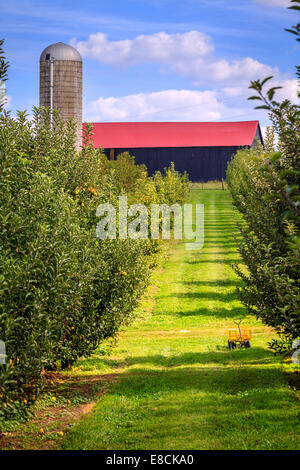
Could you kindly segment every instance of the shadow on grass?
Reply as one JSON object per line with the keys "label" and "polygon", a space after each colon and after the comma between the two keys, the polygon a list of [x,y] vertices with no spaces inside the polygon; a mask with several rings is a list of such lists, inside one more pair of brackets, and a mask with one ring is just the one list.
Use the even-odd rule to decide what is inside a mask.
{"label": "shadow on grass", "polygon": [[[187,365],[192,365],[199,364],[199,366],[205,366],[212,363],[218,365],[228,366],[233,366],[239,363],[243,366],[252,365],[250,366],[259,365],[272,364],[277,361],[272,352],[260,347],[255,347],[248,349],[238,349],[231,351],[225,346],[219,346],[220,350],[208,352],[188,352],[176,355],[166,355],[160,354],[144,356],[140,356],[127,359],[127,366],[143,365],[144,363],[148,367],[150,365],[164,367],[177,367]],[[201,336],[198,341],[201,342]],[[206,370],[206,366],[202,370]]]}
{"label": "shadow on grass", "polygon": [[242,286],[243,284],[241,280],[237,279],[238,280],[223,280],[211,281],[207,280],[203,281],[176,281],[178,283],[186,285],[205,286],[209,286],[226,287],[230,286],[234,287],[238,286]]}
{"label": "shadow on grass", "polygon": [[[211,251],[205,252],[201,254],[202,258],[205,257],[213,255],[219,255],[217,256],[223,255],[221,256],[226,256],[230,254],[233,255],[237,255],[238,257],[239,253],[237,251],[231,250],[227,250],[225,251],[220,249],[220,250],[213,252]],[[208,248],[207,246],[206,248]],[[219,261],[220,263],[220,260]]]}
{"label": "shadow on grass", "polygon": [[[202,368],[188,367],[164,370],[146,370],[142,368],[136,368],[122,374],[122,380],[116,384],[111,393],[129,397],[148,397],[183,391],[190,393],[201,392],[207,392],[207,399],[211,399],[210,394],[220,393],[230,395],[241,394],[239,398],[243,398],[241,392],[257,392],[261,394],[265,388],[268,393],[268,400],[273,391],[275,397],[281,394],[284,402],[284,394],[288,394],[288,388],[282,390],[281,386],[288,385],[283,376],[277,369],[272,367],[270,362],[270,366],[261,367],[254,364],[250,367],[229,367],[225,368],[222,365]],[[272,387],[278,389],[272,391]]]}
{"label": "shadow on grass", "polygon": [[[235,258],[231,259],[227,259],[223,257],[222,260],[218,259],[206,259],[206,256],[210,254],[209,253],[204,255],[205,256],[204,260],[203,258],[195,261],[185,260],[184,263],[191,264],[191,265],[208,264],[219,264],[234,265],[238,263],[238,260]],[[226,252],[223,254],[226,255]]]}
{"label": "shadow on grass", "polygon": [[[232,320],[235,318],[243,318],[246,314],[244,307],[231,307],[228,309],[220,307],[215,307],[213,310],[208,308],[202,308],[200,305],[199,308],[192,310],[188,310],[176,311],[172,310],[168,306],[168,311],[164,313],[160,310],[152,313],[153,319],[157,316],[168,316],[170,315],[178,318],[191,317],[211,317],[215,320],[220,319],[225,319]],[[224,305],[228,303],[223,301]],[[236,300],[236,296],[232,298]]]}
{"label": "shadow on grass", "polygon": [[274,367],[270,365],[245,367],[212,366],[204,368],[186,367],[175,369],[154,370],[134,369],[122,374],[103,400],[99,401],[93,413],[70,430],[63,444],[63,449],[117,449],[121,450],[138,449],[159,449],[163,450],[182,449],[298,449],[297,430],[299,426],[297,415],[298,405],[293,392],[289,390],[282,374]]}
{"label": "shadow on grass", "polygon": [[74,367],[84,371],[93,371],[95,370],[102,371],[118,369],[124,365],[124,362],[120,360],[115,360],[105,357],[95,355],[93,356],[85,359],[81,359],[77,361]]}
{"label": "shadow on grass", "polygon": [[[178,293],[174,293],[170,295],[162,296],[158,296],[159,299],[175,298],[182,299],[191,299],[208,300],[212,300],[222,302],[229,302],[237,300],[237,295],[235,290],[223,293],[219,292],[196,292]],[[216,283],[216,288],[220,287],[217,281]]]}
{"label": "shadow on grass", "polygon": [[[219,250],[216,254],[220,255],[221,254],[226,254],[232,247],[235,251],[232,253],[239,253],[235,250],[237,249],[237,244],[233,241],[231,241],[223,242],[219,240],[217,241],[208,241],[204,235],[204,245],[202,249],[198,251],[198,255],[200,256],[205,255],[210,255],[212,252],[205,250],[210,250],[213,248],[217,250],[222,248],[227,250],[226,252],[220,253],[220,251]],[[185,240],[181,243],[188,243],[191,241],[189,240]]]}
{"label": "shadow on grass", "polygon": [[94,413],[69,432],[64,445],[65,449],[167,449],[257,449],[268,448],[274,450],[278,448],[297,448],[296,430],[299,426],[295,394],[289,390],[280,371],[270,365],[265,366],[237,367],[212,366],[205,368],[197,368],[185,367],[177,369],[154,370],[134,369],[123,374],[106,396],[103,402],[99,401]]}

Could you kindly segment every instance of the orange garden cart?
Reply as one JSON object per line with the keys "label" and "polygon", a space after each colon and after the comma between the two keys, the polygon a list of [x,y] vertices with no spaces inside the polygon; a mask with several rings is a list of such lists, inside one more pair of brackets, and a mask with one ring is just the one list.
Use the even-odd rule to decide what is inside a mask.
{"label": "orange garden cart", "polygon": [[242,320],[240,319],[239,319],[233,322],[237,325],[237,328],[228,328],[227,330],[228,346],[230,350],[235,349],[238,343],[241,347],[249,348],[251,345],[250,341],[251,339],[251,330],[247,327],[241,327],[240,324]]}

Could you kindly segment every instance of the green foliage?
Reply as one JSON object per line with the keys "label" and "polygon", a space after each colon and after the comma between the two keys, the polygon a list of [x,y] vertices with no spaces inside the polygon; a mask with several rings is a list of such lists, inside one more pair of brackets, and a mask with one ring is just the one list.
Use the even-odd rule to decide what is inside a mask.
{"label": "green foliage", "polygon": [[[8,367],[2,366],[0,379],[3,393],[4,412],[7,413],[21,399],[24,404],[29,404],[41,386],[41,372],[43,368],[54,368],[57,360],[64,361],[85,351],[93,336],[92,328],[85,330],[86,323],[90,324],[94,314],[91,308],[82,319],[82,308],[91,288],[90,284],[94,248],[88,233],[80,227],[77,203],[64,189],[57,184],[51,175],[34,168],[36,163],[32,158],[34,154],[24,153],[21,142],[27,147],[29,124],[24,122],[21,114],[16,122],[5,113],[0,119],[0,170],[1,174],[0,191],[1,248],[0,257],[1,274],[0,303],[0,337],[5,341],[9,363]],[[78,348],[80,334],[85,335]]]}
{"label": "green foliage", "polygon": [[170,167],[164,169],[164,174],[162,175],[159,171],[155,173],[154,177],[154,181],[157,193],[161,202],[170,205],[174,203],[182,204],[186,197],[188,192],[188,176],[186,171],[183,176],[178,172],[175,169],[174,163],[172,161]]}
{"label": "green foliage", "polygon": [[[292,29],[287,29],[285,30],[297,36],[297,41],[300,41],[300,23],[298,23],[298,24],[292,27]],[[292,5],[288,8],[290,9],[300,11],[300,0],[291,0],[291,3],[299,4],[297,5]]]}
{"label": "green foliage", "polygon": [[[251,82],[250,89],[255,90],[257,94],[248,98],[262,101],[263,105],[256,108],[268,109],[274,131],[268,130],[265,149],[259,148],[239,151],[229,166],[227,174],[227,181],[236,206],[244,218],[240,225],[241,241],[239,248],[243,260],[248,269],[248,275],[236,267],[237,272],[244,282],[244,286],[239,290],[240,298],[250,311],[278,332],[281,339],[274,341],[270,345],[273,350],[280,353],[289,351],[293,340],[300,336],[300,175],[299,167],[300,130],[300,107],[286,100],[281,103],[274,100],[275,91],[279,87],[273,87],[264,93],[264,85],[273,77],[268,77],[264,80]],[[274,132],[278,135],[280,152],[274,152]],[[300,70],[297,66],[297,75],[300,76]],[[298,5],[291,9],[300,9]]]}
{"label": "green foliage", "polygon": [[[239,227],[242,236],[239,248],[242,258],[248,269],[248,275],[238,268],[237,272],[244,282],[244,287],[239,289],[240,298],[251,313],[262,319],[265,323],[291,339],[297,338],[300,334],[300,323],[299,310],[300,306],[299,285],[299,271],[300,267],[299,256],[299,224],[292,215],[287,201],[281,194],[270,173],[274,174],[274,169],[271,170],[270,155],[265,153],[260,149],[240,150],[230,164],[227,173],[227,180],[236,208],[244,215]],[[277,161],[272,165],[279,165]]]}
{"label": "green foliage", "polygon": [[[148,178],[146,168],[135,165],[134,158],[127,154],[120,155],[116,161],[110,161],[90,143],[92,129],[87,125],[82,152],[76,153],[74,122],[61,120],[58,110],[53,113],[53,126],[50,126],[50,111],[46,108],[33,108],[33,119],[28,119],[26,112],[19,112],[15,120],[5,110],[0,116],[0,225],[1,236],[0,257],[0,338],[6,343],[8,364],[0,366],[0,418],[25,414],[43,386],[43,370],[69,366],[80,356],[89,356],[105,339],[115,337],[121,327],[132,320],[135,308],[147,284],[151,269],[155,263],[152,255],[158,251],[158,241],[152,246],[149,240],[97,240],[96,235],[96,207],[103,202],[116,203],[120,194],[126,194],[131,202],[138,201],[142,193],[149,203],[161,201],[152,178]],[[174,190],[173,198],[180,198]],[[183,194],[179,184],[178,193]]]}
{"label": "green foliage", "polygon": [[275,152],[276,147],[275,138],[275,130],[273,126],[267,126],[266,128],[266,132],[264,138],[264,147],[265,151],[269,153],[271,152]]}

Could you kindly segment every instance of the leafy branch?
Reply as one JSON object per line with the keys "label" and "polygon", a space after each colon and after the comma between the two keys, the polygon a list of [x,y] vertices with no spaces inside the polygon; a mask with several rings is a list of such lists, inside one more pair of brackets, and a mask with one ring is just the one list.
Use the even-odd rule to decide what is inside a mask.
{"label": "leafy branch", "polygon": [[6,102],[5,95],[6,90],[5,89],[4,83],[7,79],[7,73],[9,66],[9,64],[6,60],[2,46],[4,43],[4,39],[0,39],[0,112],[4,106]]}
{"label": "leafy branch", "polygon": [[[299,22],[296,26],[292,26],[292,28],[290,29],[285,29],[286,31],[296,35],[297,36],[298,36],[296,40],[299,41],[300,41],[300,24]],[[294,10],[296,10],[300,11],[300,0],[291,0],[291,3],[296,3],[299,5],[293,5],[287,8]]]}

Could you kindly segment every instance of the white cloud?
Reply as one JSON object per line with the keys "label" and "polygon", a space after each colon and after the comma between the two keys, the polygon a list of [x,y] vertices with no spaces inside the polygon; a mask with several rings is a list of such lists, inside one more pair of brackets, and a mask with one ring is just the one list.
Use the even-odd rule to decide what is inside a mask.
{"label": "white cloud", "polygon": [[273,68],[249,57],[240,60],[236,60],[231,63],[225,59],[217,60],[210,58],[210,60],[199,60],[178,62],[172,65],[172,69],[181,75],[187,76],[193,80],[196,85],[200,85],[210,83],[219,84],[231,86],[238,85],[242,83],[247,83],[258,78],[263,78],[270,75],[277,75],[279,72],[277,68]]}
{"label": "white cloud", "polygon": [[78,49],[82,56],[89,58],[94,58],[102,63],[122,67],[127,67],[134,64],[146,62],[153,62],[170,64],[182,60],[189,60],[204,56],[213,51],[214,48],[208,36],[198,31],[191,31],[186,33],[168,34],[164,32],[156,33],[152,35],[145,35],[137,36],[134,40],[127,39],[119,41],[109,41],[104,33],[100,33],[90,35],[88,40],[79,42],[74,38],[70,43]]}
{"label": "white cloud", "polygon": [[284,7],[286,8],[291,5],[291,0],[254,0],[255,3],[261,4],[266,6],[275,7]]}
{"label": "white cloud", "polygon": [[252,110],[251,106],[243,96],[243,103],[234,104],[233,108],[224,103],[216,91],[173,90],[166,90],[158,92],[134,94],[122,97],[100,97],[96,100],[89,103],[86,108],[84,117],[86,121],[94,122],[113,121],[217,121],[223,119],[229,120],[242,115],[245,120],[253,118],[253,115],[258,113]]}
{"label": "white cloud", "polygon": [[202,91],[188,90],[168,90],[150,93],[141,93],[120,97],[105,97],[101,96],[87,105],[85,113],[85,120],[94,122],[101,121],[209,121],[239,119],[243,120],[254,119],[261,119],[267,121],[267,113],[252,110],[259,103],[246,100],[252,93],[248,88],[251,80],[262,79],[271,75],[275,78],[266,85],[266,90],[272,86],[281,86],[285,88],[278,91],[275,97],[279,100],[286,98],[297,102],[297,80],[286,75],[282,75],[277,67],[272,67],[249,57],[231,61],[214,57],[213,53],[214,47],[209,37],[197,31],[192,31],[183,34],[173,34],[161,33],[139,36],[131,40],[109,41],[104,33],[98,33],[90,36],[86,42],[78,42],[72,39],[72,44],[77,47],[83,56],[93,58],[108,65],[125,67],[145,62],[154,62],[168,65],[170,72],[192,79],[193,85],[202,87]]}
{"label": "white cloud", "polygon": [[299,103],[300,101],[298,95],[299,90],[300,92],[299,86],[299,82],[295,79],[284,79],[280,80],[275,80],[271,85],[274,83],[275,86],[282,86],[282,89],[279,90],[278,89],[274,99],[278,101],[281,101],[285,99],[289,99],[291,102],[295,103]]}
{"label": "white cloud", "polygon": [[[213,90],[200,91],[192,90],[165,90],[158,92],[133,94],[121,97],[100,97],[86,105],[84,111],[84,119],[89,122],[146,121],[192,121],[249,120],[257,119],[263,122],[268,122],[267,112],[259,111],[253,108],[260,103],[246,100],[252,93],[246,86],[226,87]],[[283,85],[282,89],[277,91],[275,98],[280,101],[287,98],[294,102],[300,102],[297,96],[297,80],[288,80],[270,82],[269,87]]]}
{"label": "white cloud", "polygon": [[91,34],[87,41],[80,41],[72,40],[71,44],[77,48],[83,57],[93,58],[107,65],[126,68],[134,64],[153,62],[167,65],[170,72],[190,78],[196,86],[202,85],[211,86],[215,85],[232,87],[248,83],[253,80],[271,75],[279,76],[278,68],[264,64],[250,57],[232,61],[216,58],[213,54],[214,46],[209,36],[197,31],[192,31],[185,33],[169,34],[161,32],[150,35],[138,36],[134,39],[126,39],[118,41],[109,41],[104,33]]}
{"label": "white cloud", "polygon": [[[299,104],[300,100],[298,96],[299,89],[299,83],[297,79],[291,79],[283,78],[279,76],[279,77],[273,79],[266,83],[265,88],[265,94],[269,88],[274,87],[280,86],[282,88],[277,90],[274,98],[275,100],[280,102],[286,99],[290,100],[293,103]],[[256,93],[252,90],[248,90],[248,83],[246,83],[245,86],[225,87],[221,89],[222,93],[225,98],[239,99],[243,96],[247,97]]]}
{"label": "white cloud", "polygon": [[233,99],[240,98],[245,95],[245,90],[244,88],[240,86],[235,86],[237,87],[226,87],[222,89],[224,96],[225,97],[230,99],[233,98]]}
{"label": "white cloud", "polygon": [[[275,100],[280,102],[286,99],[290,100],[293,103],[300,103],[300,100],[298,96],[299,86],[297,79],[283,79],[277,78],[269,81],[265,86],[265,92],[272,87],[281,86],[282,88],[276,91],[274,98]],[[248,82],[243,86],[227,87],[221,88],[221,93],[225,100],[229,100],[232,99],[232,102],[239,100],[243,97],[247,97],[256,93],[252,90],[248,90]],[[259,103],[257,102],[255,105]]]}

